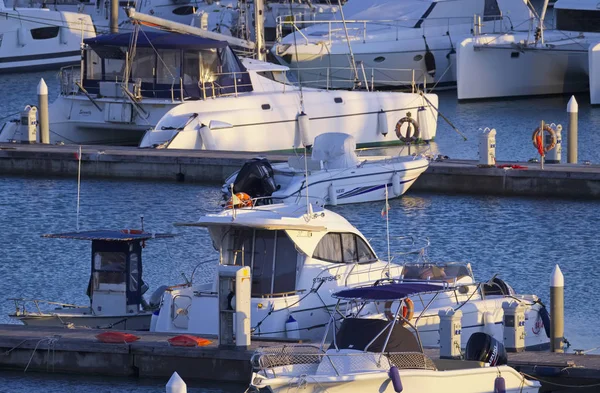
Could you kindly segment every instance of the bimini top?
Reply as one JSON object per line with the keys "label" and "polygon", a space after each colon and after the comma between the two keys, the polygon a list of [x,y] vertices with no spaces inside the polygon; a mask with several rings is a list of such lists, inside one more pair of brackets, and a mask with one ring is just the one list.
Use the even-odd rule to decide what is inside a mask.
{"label": "bimini top", "polygon": [[390,284],[356,288],[344,290],[333,294],[333,297],[340,299],[354,299],[370,301],[392,301],[402,299],[414,293],[439,291],[443,289],[440,285],[421,283],[394,283]]}
{"label": "bimini top", "polygon": [[[137,37],[136,46],[159,49],[180,49],[199,50],[217,48],[223,48],[228,46],[228,42],[215,40],[189,35],[173,33],[149,32],[141,32]],[[101,46],[128,47],[132,42],[133,33],[123,33],[121,34],[110,34],[102,35],[92,38],[85,39],[84,43],[94,47]]]}
{"label": "bimini top", "polygon": [[171,238],[175,235],[167,234],[159,234],[144,232],[137,230],[95,230],[91,231],[87,231],[52,234],[46,234],[41,236],[45,238],[56,238],[80,240],[88,240],[93,241],[97,240],[102,241],[123,241],[121,242],[138,241],[165,238]]}

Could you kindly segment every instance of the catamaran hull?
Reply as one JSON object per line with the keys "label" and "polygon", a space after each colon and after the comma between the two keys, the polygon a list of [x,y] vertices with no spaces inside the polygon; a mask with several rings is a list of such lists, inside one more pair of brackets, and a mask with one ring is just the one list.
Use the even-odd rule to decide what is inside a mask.
{"label": "catamaran hull", "polygon": [[[505,380],[506,392],[517,393],[535,393],[539,391],[540,383],[527,381],[523,376],[508,366],[501,366],[497,367],[474,368],[444,371],[405,369],[400,369],[399,373],[403,393],[439,392],[484,393],[495,393],[495,380],[500,374]],[[294,376],[280,376],[272,378],[265,378],[254,373],[251,381],[261,381],[260,385],[251,383],[250,388],[259,389],[268,388],[271,393],[286,393],[292,389],[300,389],[305,393],[328,393],[369,392],[392,393],[396,392],[386,369],[377,372],[369,371],[354,374],[337,376],[310,374]]]}
{"label": "catamaran hull", "polygon": [[[459,100],[465,100],[485,98],[492,98],[573,93],[587,91],[589,87],[588,48],[575,43],[569,47],[560,47],[555,49],[530,47],[520,48],[514,45],[493,45],[494,36],[465,39],[458,47],[457,74],[457,94]],[[490,41],[488,45],[482,44]]]}
{"label": "catamaran hull", "polygon": [[144,314],[113,316],[77,316],[71,315],[49,314],[38,316],[34,315],[22,316],[11,315],[11,317],[20,321],[25,325],[32,326],[57,327],[64,327],[71,324],[77,327],[82,327],[98,329],[105,329],[112,328],[117,329],[146,331],[150,329],[151,313],[142,313]]}

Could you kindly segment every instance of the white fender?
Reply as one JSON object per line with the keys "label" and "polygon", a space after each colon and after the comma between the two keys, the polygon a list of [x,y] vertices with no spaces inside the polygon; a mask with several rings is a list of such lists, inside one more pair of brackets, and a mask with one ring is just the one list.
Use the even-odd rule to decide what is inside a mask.
{"label": "white fender", "polygon": [[394,196],[398,196],[402,195],[402,191],[401,178],[400,174],[397,172],[395,172],[392,177],[392,185],[393,193],[396,195]]}
{"label": "white fender", "polygon": [[433,110],[426,106],[421,106],[417,111],[417,117],[416,119],[419,126],[420,134],[420,138],[424,141],[429,141],[433,139],[434,135],[431,135],[431,131],[430,126],[428,122],[427,110]]}
{"label": "white fender", "polygon": [[312,145],[309,135],[310,135],[310,120],[308,116],[303,112],[297,115],[298,131],[298,137],[296,139],[295,147],[308,147]]}
{"label": "white fender", "polygon": [[337,195],[333,183],[331,183],[328,188],[328,190],[329,204],[335,206],[337,205]]}
{"label": "white fender", "polygon": [[59,27],[59,30],[60,44],[64,45],[68,44],[68,37],[70,32],[68,26],[68,25],[65,21],[65,25]]}
{"label": "white fender", "polygon": [[18,46],[22,47],[26,45],[26,33],[29,30],[23,27],[18,27],[17,32],[17,42]]}
{"label": "white fender", "polygon": [[200,127],[199,132],[205,150],[216,150],[216,144],[214,140],[214,138],[212,134],[213,131],[207,126],[202,125],[204,126]]}
{"label": "white fender", "polygon": [[377,117],[377,132],[382,135],[385,136],[389,133],[387,118],[387,114],[382,109],[378,112]]}

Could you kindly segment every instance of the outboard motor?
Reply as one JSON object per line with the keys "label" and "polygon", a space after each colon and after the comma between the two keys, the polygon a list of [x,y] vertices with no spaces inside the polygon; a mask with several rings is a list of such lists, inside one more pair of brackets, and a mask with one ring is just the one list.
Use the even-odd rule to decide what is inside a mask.
{"label": "outboard motor", "polygon": [[479,332],[472,334],[467,343],[465,354],[465,360],[479,361],[484,363],[488,363],[490,367],[498,366],[507,364],[507,353],[503,344],[491,336],[485,333]]}
{"label": "outboard motor", "polygon": [[271,196],[273,192],[277,190],[273,176],[273,170],[268,160],[265,158],[258,157],[247,161],[240,170],[234,182],[233,193],[243,192],[249,195],[253,198],[263,197],[267,197]]}

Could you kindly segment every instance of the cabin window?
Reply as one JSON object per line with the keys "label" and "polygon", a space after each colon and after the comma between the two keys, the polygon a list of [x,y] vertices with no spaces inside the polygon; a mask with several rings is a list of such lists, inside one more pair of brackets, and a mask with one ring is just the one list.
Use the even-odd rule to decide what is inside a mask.
{"label": "cabin window", "polygon": [[98,284],[125,284],[125,278],[127,254],[120,252],[94,252],[94,277],[95,289],[98,289]]}
{"label": "cabin window", "polygon": [[181,60],[181,50],[158,50],[157,73],[157,84],[171,84],[175,82],[179,85]]}
{"label": "cabin window", "polygon": [[86,53],[86,59],[85,63],[86,71],[86,79],[93,80],[102,80],[102,60],[96,52],[92,50],[88,50]]}
{"label": "cabin window", "polygon": [[138,291],[138,281],[139,277],[138,264],[138,254],[132,251],[129,258],[129,291],[134,292]]}
{"label": "cabin window", "polygon": [[199,76],[200,62],[200,54],[197,52],[184,52],[183,71],[183,84],[197,84],[200,80]]}
{"label": "cabin window", "polygon": [[189,6],[182,6],[177,8],[172,11],[173,14],[178,15],[190,15],[194,13],[195,11],[195,7],[191,6],[187,5]]}
{"label": "cabin window", "polygon": [[50,27],[45,27],[32,29],[30,30],[32,38],[35,40],[41,40],[54,38],[58,36],[60,28],[59,26],[48,26]]}
{"label": "cabin window", "polygon": [[137,48],[131,67],[131,80],[140,80],[144,83],[154,83],[155,58],[155,54],[153,48]]}
{"label": "cabin window", "polygon": [[323,237],[317,246],[313,255],[313,258],[329,262],[338,263],[361,263],[375,261],[376,257],[366,242],[361,238],[355,234],[349,233],[329,233]]}
{"label": "cabin window", "polygon": [[205,83],[209,82],[213,82],[217,79],[219,71],[219,57],[216,49],[211,49],[201,52],[201,55],[200,80]]}
{"label": "cabin window", "polygon": [[562,9],[555,9],[556,21],[556,29],[579,32],[600,32],[600,11],[594,10],[584,10]]}
{"label": "cabin window", "polygon": [[287,71],[265,71],[261,72],[257,72],[257,74],[266,78],[273,81],[289,85],[291,85],[295,82],[297,82],[297,80],[291,72]]}
{"label": "cabin window", "polygon": [[298,261],[298,253],[293,242],[284,231],[252,230],[242,230],[236,229],[228,232],[221,245],[224,259],[222,263],[249,266],[252,272],[252,295],[258,297],[266,295],[293,292],[296,288],[296,280],[299,268]]}

